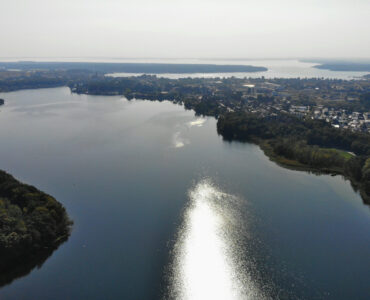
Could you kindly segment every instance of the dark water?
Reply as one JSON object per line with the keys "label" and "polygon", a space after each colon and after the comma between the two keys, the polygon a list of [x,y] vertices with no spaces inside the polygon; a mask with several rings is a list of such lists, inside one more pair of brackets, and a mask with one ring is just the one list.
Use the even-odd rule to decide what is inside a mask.
{"label": "dark water", "polygon": [[128,101],[119,97],[80,96],[71,94],[67,87],[0,94],[7,104],[0,108],[0,168],[54,196],[65,205],[75,224],[70,239],[51,255],[40,268],[0,289],[0,299],[157,299],[161,298],[204,299],[370,299],[370,210],[342,177],[320,176],[284,169],[269,161],[256,145],[223,142],[216,132],[216,121],[212,118],[201,119],[179,106],[166,102]]}

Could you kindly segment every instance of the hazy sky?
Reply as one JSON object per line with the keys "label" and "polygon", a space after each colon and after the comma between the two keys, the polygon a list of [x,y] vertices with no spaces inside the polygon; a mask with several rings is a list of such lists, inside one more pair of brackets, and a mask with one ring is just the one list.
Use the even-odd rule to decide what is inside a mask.
{"label": "hazy sky", "polygon": [[247,58],[252,57],[370,57],[370,0],[193,0],[0,0],[0,57],[199,57]]}

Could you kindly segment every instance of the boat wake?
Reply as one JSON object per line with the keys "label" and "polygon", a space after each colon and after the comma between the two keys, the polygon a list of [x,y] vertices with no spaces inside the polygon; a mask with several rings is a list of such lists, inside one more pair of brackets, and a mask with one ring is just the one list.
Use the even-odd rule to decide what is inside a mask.
{"label": "boat wake", "polygon": [[204,118],[197,118],[197,119],[188,123],[188,126],[191,127],[195,126],[198,127],[202,127],[206,121],[206,119]]}
{"label": "boat wake", "polygon": [[178,131],[174,134],[172,144],[174,148],[181,148],[190,143],[189,142],[189,141],[181,136],[181,132],[179,131]]}

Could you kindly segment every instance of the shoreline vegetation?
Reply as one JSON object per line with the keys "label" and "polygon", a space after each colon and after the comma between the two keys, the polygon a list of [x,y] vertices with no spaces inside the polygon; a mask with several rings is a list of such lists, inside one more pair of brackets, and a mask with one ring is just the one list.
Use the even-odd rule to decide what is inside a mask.
{"label": "shoreline vegetation", "polygon": [[229,65],[207,64],[185,64],[163,63],[125,63],[81,62],[42,62],[21,61],[17,62],[0,62],[0,69],[26,71],[42,70],[47,71],[71,71],[82,70],[92,72],[96,72],[104,74],[109,73],[145,73],[149,74],[154,73],[159,74],[172,73],[170,74],[193,73],[223,73],[246,72],[263,72],[269,70],[265,67],[248,65]]}
{"label": "shoreline vegetation", "polygon": [[[330,175],[334,176],[338,175],[343,176],[344,179],[349,181],[351,185],[355,192],[359,192],[364,204],[370,205],[369,182],[367,181],[361,182],[361,178],[357,178],[360,176],[353,176],[349,173],[347,173],[346,169],[343,165],[341,166],[334,166],[321,168],[312,166],[313,165],[304,164],[296,160],[289,159],[283,156],[276,154],[268,141],[258,140],[254,142],[261,148],[261,149],[268,158],[275,163],[284,168],[297,171],[303,171],[314,174],[319,175]],[[369,168],[369,162],[364,161],[367,163],[367,171]],[[336,149],[329,149],[334,150],[339,151]]]}
{"label": "shoreline vegetation", "polygon": [[314,66],[314,68],[332,71],[351,72],[370,72],[370,60],[368,59],[347,60],[325,59],[302,59],[300,60],[301,62],[312,63],[318,64]]}
{"label": "shoreline vegetation", "polygon": [[[270,160],[274,162],[280,166],[289,169],[299,171],[303,171],[314,174],[319,175],[324,175],[324,174],[336,176],[337,175],[341,175],[345,180],[349,180],[350,183],[355,192],[359,192],[364,204],[370,205],[370,197],[369,184],[368,180],[361,183],[361,176],[353,176],[349,172],[348,174],[345,166],[334,166],[321,168],[319,167],[301,163],[297,160],[293,160],[279,155],[275,153],[273,147],[266,141],[260,141],[256,143]],[[369,162],[364,161],[367,165],[367,171],[369,168]],[[341,152],[341,150],[333,149],[329,150],[335,150]]]}
{"label": "shoreline vegetation", "polygon": [[259,145],[268,158],[281,166],[291,169],[323,174],[341,175],[350,181],[355,191],[359,191],[364,203],[370,205],[370,136],[364,134],[350,133],[331,127],[326,123],[315,120],[304,120],[288,115],[282,115],[275,118],[262,118],[255,115],[242,112],[226,113],[217,120],[217,132],[227,141],[251,142]]}
{"label": "shoreline vegetation", "polygon": [[[253,113],[243,110],[244,103],[248,103],[248,99],[243,99],[236,84],[238,79],[219,79],[219,81],[203,79],[165,79],[147,75],[138,77],[120,78],[121,79],[107,78],[102,81],[92,81],[70,85],[71,91],[79,94],[102,95],[122,95],[129,99],[142,99],[154,101],[168,100],[177,103],[183,104],[185,108],[194,110],[196,114],[201,115],[214,116],[217,120],[217,131],[224,139],[229,141],[254,142],[261,146],[268,157],[282,166],[292,168],[326,174],[339,174],[350,180],[355,191],[359,191],[365,204],[370,204],[370,135],[362,132],[353,132],[347,129],[335,128],[324,120],[318,120],[305,117],[300,117],[287,113],[277,111],[271,115],[260,112]],[[257,101],[272,101],[273,97],[257,97]],[[361,104],[365,108],[368,103],[367,102]]]}
{"label": "shoreline vegetation", "polygon": [[265,67],[246,65],[227,65],[205,64],[176,64],[154,63],[99,63],[77,62],[43,62],[21,61],[19,62],[0,62],[0,92],[7,92],[25,89],[50,88],[54,87],[69,86],[77,82],[104,81],[107,74],[118,73],[132,73],[181,74],[204,73],[247,73],[264,72],[269,70]]}
{"label": "shoreline vegetation", "polygon": [[17,278],[26,275],[34,268],[41,265],[61,244],[67,240],[70,234],[72,223],[68,216],[64,207],[51,196],[30,185],[22,183],[6,172],[0,170],[0,254],[1,258],[0,263],[0,287],[4,285],[8,284]]}
{"label": "shoreline vegetation", "polygon": [[327,70],[332,71],[341,71],[348,72],[346,71],[361,72],[370,72],[370,62],[369,64],[351,63],[346,64],[346,63],[337,64],[331,63],[327,63],[325,64],[321,64],[314,66],[314,68]]}
{"label": "shoreline vegetation", "polygon": [[[252,84],[246,84],[247,79],[227,78],[192,78],[170,79],[147,75],[119,78],[107,77],[99,73],[93,73],[88,70],[64,70],[52,72],[53,76],[59,78],[59,84],[68,86],[73,93],[95,95],[122,95],[129,99],[141,99],[155,101],[166,100],[181,104],[187,109],[194,110],[196,114],[216,117],[218,133],[227,141],[256,142],[270,159],[286,167],[323,173],[340,174],[349,180],[356,191],[360,191],[364,203],[370,204],[370,135],[367,133],[334,127],[323,119],[314,119],[309,116],[296,115],[289,112],[288,102],[295,105],[307,105],[313,101],[307,96],[326,88],[327,92],[322,93],[320,105],[334,105],[350,111],[368,111],[370,100],[367,81],[320,80],[294,79],[277,79],[267,81],[263,78],[254,80]],[[337,95],[337,90],[344,87],[360,100],[356,101],[334,101],[326,94],[331,92]],[[295,87],[292,92],[299,93],[295,100],[286,93],[283,102],[276,94],[280,87],[286,85]],[[259,83],[264,94],[255,95],[254,83]],[[299,94],[300,90],[307,91],[307,95]],[[356,86],[362,87],[357,91],[353,92]],[[16,88],[19,80],[14,79]],[[41,75],[44,80],[46,72]]]}

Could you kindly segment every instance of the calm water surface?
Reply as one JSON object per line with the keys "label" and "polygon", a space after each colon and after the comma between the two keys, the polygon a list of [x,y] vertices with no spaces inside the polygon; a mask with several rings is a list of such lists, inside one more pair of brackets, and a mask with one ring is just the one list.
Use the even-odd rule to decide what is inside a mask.
{"label": "calm water surface", "polygon": [[[92,58],[70,57],[66,58],[58,57],[41,58],[27,57],[19,57],[17,58],[0,58],[0,61],[41,61],[48,62],[52,61],[67,62],[79,62],[83,61],[92,62],[119,63],[157,63],[180,64],[211,64],[234,65],[249,65],[267,67],[269,71],[260,72],[208,73],[194,73],[172,74],[155,74],[158,76],[174,79],[191,77],[192,78],[199,78],[229,77],[233,76],[239,78],[250,77],[255,78],[259,78],[263,76],[267,78],[331,78],[351,80],[360,78],[370,72],[342,71],[333,71],[313,68],[321,63],[316,63],[304,62],[297,59],[288,58],[286,59],[229,59],[175,58],[102,58]],[[114,73],[108,75],[115,77],[137,76],[143,73]],[[365,60],[363,62],[369,62]]]}
{"label": "calm water surface", "polygon": [[[187,60],[162,60],[158,61],[148,60],[135,60],[135,62],[147,62],[178,63],[209,64],[218,64],[231,65],[229,64],[259,66],[268,68],[268,70],[263,72],[253,72],[217,73],[166,74],[155,74],[158,76],[174,79],[191,77],[194,78],[232,77],[233,76],[239,78],[259,78],[263,76],[266,78],[326,78],[346,79],[347,80],[359,78],[370,72],[338,71],[333,71],[314,68],[315,65],[319,65],[319,63],[312,63],[304,62],[294,59],[270,59],[248,60],[243,59],[237,60],[204,60],[200,59],[196,60]],[[136,73],[113,73],[108,76],[119,77],[143,75]],[[128,60],[124,62],[132,62],[132,60]]]}
{"label": "calm water surface", "polygon": [[71,237],[40,268],[0,289],[0,299],[209,299],[370,299],[370,210],[342,177],[320,176],[284,169],[269,161],[256,145],[223,142],[216,132],[216,121],[212,118],[201,118],[177,105],[168,102],[130,101],[120,97],[81,96],[73,94],[66,88],[19,91],[0,95],[7,103],[0,108],[0,167],[18,178],[51,194],[64,204],[75,223]]}

